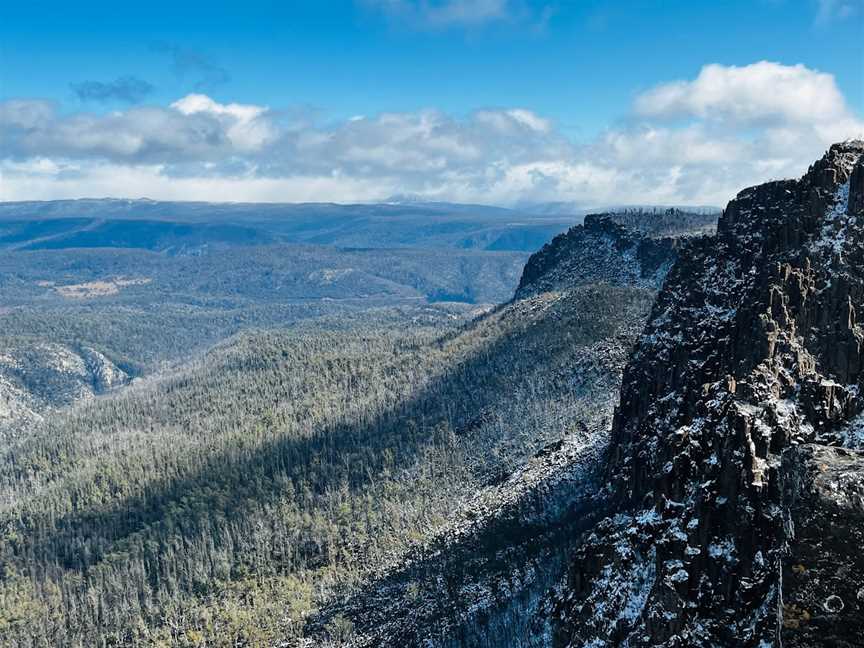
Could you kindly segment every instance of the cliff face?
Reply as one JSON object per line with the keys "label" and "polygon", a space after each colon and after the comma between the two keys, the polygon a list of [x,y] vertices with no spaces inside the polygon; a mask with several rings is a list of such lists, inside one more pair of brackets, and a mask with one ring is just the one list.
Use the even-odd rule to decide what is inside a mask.
{"label": "cliff face", "polygon": [[[864,330],[858,320],[864,306],[864,141],[833,146],[800,180],[774,182],[742,191],[723,213],[716,235],[681,242],[644,238],[599,215],[554,240],[528,262],[516,299],[494,315],[534,326],[551,320],[551,330],[574,335],[572,313],[598,317],[592,308],[565,301],[599,285],[664,286],[624,371],[610,439],[600,415],[527,466],[470,502],[464,519],[349,601],[325,612],[324,621],[343,615],[358,629],[351,646],[636,646],[864,646],[864,393]],[[597,350],[623,349],[621,333],[585,353],[595,363]]]}
{"label": "cliff face", "polygon": [[678,238],[653,238],[616,223],[612,214],[593,214],[585,217],[584,224],[559,235],[528,259],[516,295],[517,300],[541,292],[561,289],[575,285],[598,282],[614,285],[635,286],[657,290],[677,257]]}
{"label": "cliff face", "polygon": [[864,142],[849,142],[833,146],[800,180],[774,182],[742,191],[729,205],[719,223],[716,237],[697,239],[686,246],[668,276],[645,331],[625,371],[620,404],[615,416],[605,488],[612,504],[609,516],[590,531],[573,557],[568,586],[559,603],[557,644],[604,646],[780,645],[809,646],[832,637],[836,645],[861,645],[864,640],[861,544],[864,482],[864,456],[839,447],[861,444],[864,334],[857,317],[864,309]]}
{"label": "cliff face", "polygon": [[864,452],[822,445],[806,444],[790,450],[783,456],[785,521],[788,529],[787,546],[782,565],[782,645],[788,648],[831,645],[836,646],[860,646],[864,641],[864,556],[860,550],[864,545]]}

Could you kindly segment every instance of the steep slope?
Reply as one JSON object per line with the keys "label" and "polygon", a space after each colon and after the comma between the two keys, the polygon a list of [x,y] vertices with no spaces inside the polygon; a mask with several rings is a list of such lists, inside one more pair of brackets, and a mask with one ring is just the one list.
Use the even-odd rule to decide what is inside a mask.
{"label": "steep slope", "polygon": [[216,348],[198,362],[58,415],[0,453],[0,565],[7,576],[0,584],[0,644],[17,647],[91,645],[106,637],[120,645],[200,645],[185,637],[202,637],[208,646],[261,645],[302,632],[308,610],[347,591],[374,566],[391,563],[412,541],[436,532],[471,493],[502,480],[550,442],[560,438],[562,425],[592,417],[598,407],[609,417],[625,353],[594,354],[629,323],[646,317],[652,294],[633,289],[611,288],[569,296],[552,296],[486,316],[482,325],[454,334],[417,330],[408,335],[368,329],[343,332],[246,333]]}
{"label": "steep slope", "polygon": [[615,222],[616,214],[592,214],[585,217],[583,226],[573,228],[558,236],[531,257],[526,264],[516,294],[517,300],[533,294],[590,283],[601,282],[613,285],[626,285],[658,289],[677,256],[678,241],[673,238],[653,238]]}
{"label": "steep slope", "polygon": [[[560,431],[549,444],[502,479],[465,499],[445,526],[413,546],[395,563],[383,565],[353,597],[336,597],[310,625],[312,642],[369,646],[548,646],[552,638],[551,594],[566,574],[567,558],[581,532],[594,519],[597,486],[613,410],[626,357],[648,314],[642,307],[651,302],[666,272],[676,259],[679,240],[655,240],[616,224],[609,215],[587,216],[585,223],[554,239],[528,261],[514,300],[467,328],[463,336],[475,335],[504,323],[510,336],[524,336],[545,347],[569,346],[571,351],[552,364],[548,353],[528,348],[523,343],[505,348],[516,357],[531,357],[532,373],[567,376],[547,414]],[[562,408],[563,403],[576,397],[586,403],[579,408]],[[544,388],[532,397],[549,403],[549,392]],[[570,366],[558,364],[567,357]],[[474,435],[470,428],[460,434]]]}
{"label": "steep slope", "polygon": [[799,180],[774,182],[742,191],[725,209],[716,237],[699,239],[684,249],[653,309],[651,319],[627,367],[614,424],[605,490],[610,514],[586,535],[572,558],[568,587],[559,598],[557,646],[850,646],[864,643],[861,540],[864,484],[864,452],[842,446],[860,447],[864,348],[864,333],[856,315],[864,310],[864,142],[837,144]]}

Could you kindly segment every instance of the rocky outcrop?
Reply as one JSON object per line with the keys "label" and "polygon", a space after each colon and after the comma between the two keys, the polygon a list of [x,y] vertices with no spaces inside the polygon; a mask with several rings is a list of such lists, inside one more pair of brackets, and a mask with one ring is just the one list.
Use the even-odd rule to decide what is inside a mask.
{"label": "rocky outcrop", "polygon": [[[611,506],[608,517],[587,534],[573,558],[568,586],[559,603],[556,642],[563,646],[760,646],[783,645],[815,646],[826,637],[815,628],[843,623],[835,645],[860,645],[862,601],[828,572],[833,551],[835,572],[860,576],[855,550],[860,538],[862,456],[836,449],[859,439],[857,417],[864,408],[864,334],[858,318],[864,310],[864,219],[862,215],[862,141],[834,145],[800,180],[774,182],[742,191],[723,213],[716,237],[697,239],[686,246],[668,276],[645,331],[625,371],[619,407],[615,416],[605,487]],[[806,560],[818,568],[808,585]]]}
{"label": "rocky outcrop", "polygon": [[657,290],[677,257],[678,240],[674,238],[652,238],[616,223],[612,214],[596,214],[586,216],[583,225],[575,226],[565,233],[557,236],[529,259],[524,269],[516,295],[517,299],[541,292],[561,289],[566,286],[599,282],[615,285],[638,286]]}
{"label": "rocky outcrop", "polygon": [[864,161],[859,160],[852,172],[850,178],[849,201],[848,208],[849,214],[858,215],[864,213]]}
{"label": "rocky outcrop", "polygon": [[504,318],[520,309],[554,321],[561,294],[628,282],[648,290],[663,285],[647,325],[625,369],[610,442],[594,420],[590,454],[571,438],[470,502],[463,519],[350,599],[323,611],[321,623],[347,618],[359,632],[348,643],[359,646],[655,646],[862,646],[864,506],[864,363],[864,223],[862,181],[864,142],[835,145],[800,180],[774,182],[742,191],[723,213],[716,236],[679,240],[653,240],[625,230],[608,217],[596,216],[549,244],[528,262],[515,300],[493,314]]}

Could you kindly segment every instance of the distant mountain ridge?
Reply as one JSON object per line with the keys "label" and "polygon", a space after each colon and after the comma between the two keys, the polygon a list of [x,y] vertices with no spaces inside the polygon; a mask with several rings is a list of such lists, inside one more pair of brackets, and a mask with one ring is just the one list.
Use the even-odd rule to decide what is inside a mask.
{"label": "distant mountain ridge", "polygon": [[[192,251],[215,247],[283,242],[360,248],[425,247],[534,252],[555,235],[582,221],[586,211],[537,213],[529,207],[516,209],[440,202],[396,202],[372,204],[159,202],[147,199],[80,199],[37,202],[0,202],[0,248],[31,249],[85,247],[133,247],[157,250]],[[701,221],[708,228],[720,210],[676,210],[674,220]],[[666,209],[612,210],[622,215],[638,213],[637,217],[629,219],[628,226],[653,220]]]}
{"label": "distant mountain ridge", "polygon": [[19,248],[102,247],[191,248],[209,243],[216,245],[249,245],[264,242],[278,242],[370,248],[405,247],[440,247],[521,251],[532,251],[556,233],[573,224],[572,215],[538,216],[527,212],[487,206],[421,202],[361,204],[311,203],[221,203],[110,199],[81,199],[38,202],[0,202],[0,248],[12,246]]}

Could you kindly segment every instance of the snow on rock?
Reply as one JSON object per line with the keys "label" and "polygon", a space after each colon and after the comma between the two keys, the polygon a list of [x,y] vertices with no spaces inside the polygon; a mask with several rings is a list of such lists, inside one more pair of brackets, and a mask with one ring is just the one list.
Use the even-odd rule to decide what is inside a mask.
{"label": "snow on rock", "polygon": [[[514,300],[488,313],[475,324],[479,330],[492,321],[506,327],[552,328],[543,338],[546,344],[564,343],[569,349],[567,366],[544,366],[574,395],[589,391],[594,395],[591,414],[576,421],[561,419],[561,435],[500,481],[479,489],[460,503],[459,512],[435,533],[373,571],[352,596],[335,598],[309,622],[309,634],[322,644],[329,638],[328,625],[337,617],[349,619],[355,630],[347,645],[403,648],[408,646],[451,647],[474,645],[548,648],[554,645],[553,604],[564,583],[568,558],[583,531],[605,510],[604,494],[597,491],[600,474],[605,461],[611,421],[627,356],[647,316],[647,309],[630,314],[603,310],[611,295],[625,289],[648,304],[673,261],[677,243],[652,240],[601,218],[588,217],[585,226],[572,229],[531,258]],[[638,614],[653,579],[650,560],[636,568],[637,586],[622,592],[616,610],[626,619]],[[638,523],[650,526],[656,522],[653,511],[644,511]],[[567,415],[564,403],[555,416]],[[627,552],[627,540],[622,538],[621,550]]]}
{"label": "snow on rock", "polygon": [[[831,606],[830,621],[822,622],[813,587],[844,589],[827,568],[828,557],[818,537],[829,529],[847,539],[832,544],[834,566],[860,582],[864,457],[838,448],[861,443],[864,373],[864,332],[858,319],[864,308],[864,142],[848,142],[833,146],[800,180],[773,182],[741,191],[721,216],[716,237],[696,239],[681,249],[623,377],[621,401],[614,420],[605,488],[613,505],[609,516],[588,533],[572,557],[568,585],[558,604],[561,645],[692,646],[780,646],[813,646],[814,637],[841,645],[864,645],[864,621],[858,608]],[[633,557],[653,557],[656,582],[637,617],[619,615],[614,606],[624,583],[633,582]],[[647,528],[633,525],[630,512],[648,509],[660,519]],[[834,480],[819,480],[820,456],[826,467],[847,466]],[[801,555],[811,564],[794,566]],[[825,523],[829,511],[843,511]]]}
{"label": "snow on rock", "polygon": [[617,224],[610,214],[587,215],[583,223],[556,237],[531,257],[525,267],[516,295],[520,299],[541,292],[553,291],[563,285],[571,286],[577,283],[603,282],[615,285],[637,286],[658,289],[676,259],[681,239],[669,238],[652,238]]}

